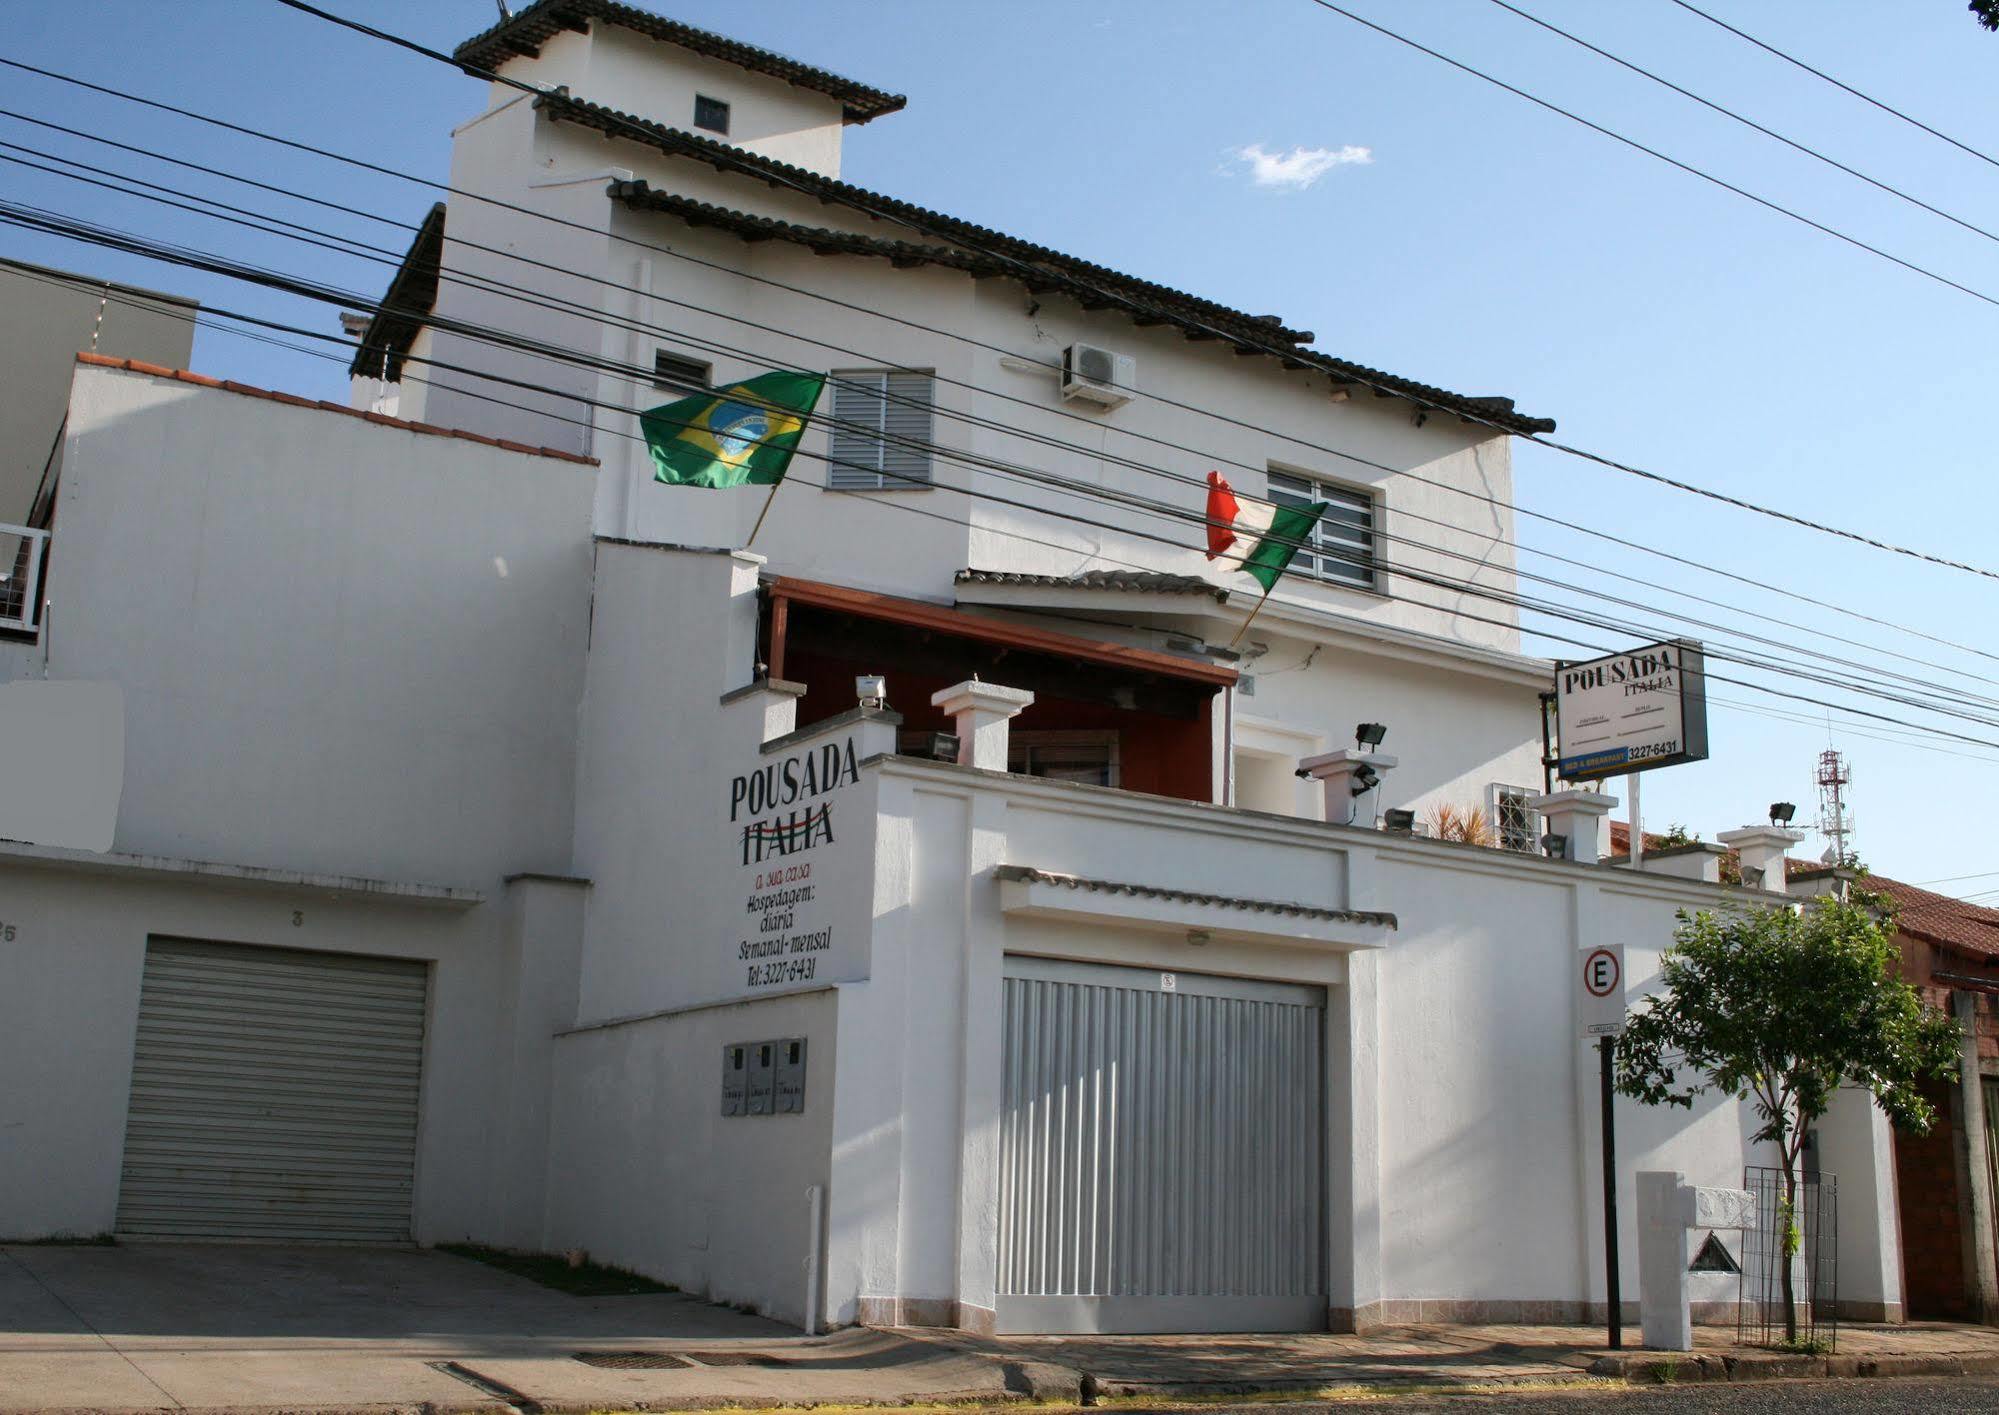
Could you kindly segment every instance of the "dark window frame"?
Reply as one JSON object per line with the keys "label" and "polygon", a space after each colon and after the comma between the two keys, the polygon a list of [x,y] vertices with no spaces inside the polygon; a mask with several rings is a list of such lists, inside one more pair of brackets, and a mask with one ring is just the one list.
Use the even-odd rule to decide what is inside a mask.
{"label": "dark window frame", "polygon": [[728,101],[697,93],[694,98],[693,125],[697,128],[727,136],[730,130],[731,106]]}

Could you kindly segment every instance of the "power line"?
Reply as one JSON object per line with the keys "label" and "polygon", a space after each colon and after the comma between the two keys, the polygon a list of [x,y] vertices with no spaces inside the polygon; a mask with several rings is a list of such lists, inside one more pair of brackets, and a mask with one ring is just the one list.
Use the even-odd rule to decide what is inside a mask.
{"label": "power line", "polygon": [[[1630,627],[1611,620],[1586,617],[1516,595],[1508,595],[1473,585],[1427,575],[1412,575],[1415,580],[1441,588],[1495,600],[1515,608],[1527,608],[1557,619],[1630,633]],[[1187,547],[1166,537],[1126,527],[1120,527],[1042,505],[960,488],[949,488],[960,495],[1024,509],[1053,518],[1078,523],[1115,534],[1162,544],[1183,550]],[[144,254],[149,243],[122,233],[92,232],[91,224],[40,219],[26,221],[18,210],[0,217],[8,222],[54,230],[62,234]],[[519,380],[430,359],[417,359],[423,363],[471,375],[482,380],[548,395],[564,400],[636,416],[637,409]],[[1730,678],[1710,671],[1706,676],[1715,681],[1735,684],[1763,694],[1842,711],[1848,714],[1904,727],[1919,727],[1900,719],[1843,704],[1835,704],[1745,680]],[[241,277],[334,303],[367,306],[372,302],[340,292],[328,293],[325,288],[294,281],[287,285],[282,277],[271,277],[261,272]],[[225,262],[153,243],[155,257],[227,274],[234,273]],[[1460,607],[1443,606],[1404,594],[1396,596],[1405,602],[1455,616],[1466,621],[1493,624],[1514,632],[1519,628],[1515,622],[1474,615]],[[1921,727],[1933,735],[1951,738],[1978,746],[1999,747],[1997,743],[1940,728]],[[566,357],[582,366],[617,370],[616,361],[571,352]],[[534,342],[499,331],[483,331],[505,347],[532,347]],[[1837,680],[1813,679],[1831,686],[1897,701],[1893,696]],[[1768,669],[1767,663],[1715,654],[1725,660]],[[1575,640],[1565,640],[1599,652],[1607,651],[1602,645]],[[333,338],[286,326],[277,326],[334,343]],[[825,454],[800,454],[830,464],[833,459]],[[639,440],[636,434],[609,429],[613,434]],[[887,472],[898,480],[915,482],[919,480]],[[1078,494],[1089,495],[1094,489],[1080,486]],[[564,351],[544,348],[544,352],[563,356]],[[1932,711],[1943,711],[1923,704],[1908,703]],[[1561,641],[1564,636],[1535,631]],[[1944,715],[1969,717],[1965,714],[1945,712]],[[268,321],[251,321],[268,326]]]}
{"label": "power line", "polygon": [[[1637,149],[1850,244],[1998,307],[1999,300],[1864,242],[1672,158],[1362,18],[1326,0],[1313,2]],[[1885,541],[1643,469],[1537,434],[1517,433],[1528,440],[1600,465],[1715,501],[1888,552],[1999,581],[1999,572]],[[545,98],[550,91],[459,60],[412,41],[336,15],[300,0],[276,0],[280,4],[334,24],[396,45],[455,68]],[[856,208],[1028,270],[1028,264],[959,234],[939,232],[902,214],[855,201]],[[811,193],[769,167],[740,161],[726,145],[710,144],[715,155],[729,154],[729,159],[760,178]],[[1195,321],[1203,330],[1276,356],[1297,359],[1301,352],[1226,333]],[[1465,419],[1506,433],[1515,431],[1467,410],[1450,409]],[[1342,370],[1342,374],[1384,392],[1407,398],[1408,393]],[[644,136],[644,128],[624,115],[611,113],[606,120]],[[1086,287],[1114,302],[1121,302],[1117,295],[1082,281]]]}
{"label": "power line", "polygon": [[1615,64],[1696,103],[1917,208],[1944,219],[1987,240],[1999,242],[1999,235],[1844,163],[1659,75],[1655,72],[1600,47],[1505,0],[1489,0],[1492,4]]}
{"label": "power line", "polygon": [[[1999,707],[1999,702],[1952,688],[1934,688],[1926,681],[1876,668],[1873,672],[1917,686],[1929,697],[1927,701],[1908,697],[1898,693],[1881,693],[1877,695],[1908,706],[1921,707],[1995,726],[1999,723],[1975,714],[1955,711],[1956,707],[1965,705]],[[1082,486],[1070,479],[994,459],[972,457],[936,443],[926,443],[917,449],[970,467],[1035,482],[1073,495],[1085,490]],[[594,321],[630,332],[642,328],[631,324],[619,317],[605,315],[596,309],[569,301],[541,298],[515,287],[483,277],[474,277],[468,282],[460,272],[453,275],[461,283],[476,283],[474,288],[482,288],[546,308],[562,308],[580,313]],[[1205,524],[1205,516],[1185,508],[1129,493],[1117,492],[1102,488],[1088,488],[1086,494],[1094,499],[1123,506],[1127,509],[1181,522]],[[1869,669],[1866,665],[1815,650],[1799,649],[1762,636],[1739,630],[1725,631],[1720,625],[1682,615],[1683,621],[1696,627],[1713,631],[1732,632],[1738,637],[1789,652],[1799,652],[1844,668]],[[1515,569],[1514,575],[1535,582],[1601,599],[1627,609],[1644,609],[1648,607],[1631,600],[1549,577]],[[1482,557],[1406,537],[1377,533],[1383,540],[1395,540],[1410,546],[1476,565],[1485,563]],[[348,238],[336,238],[358,248],[362,258],[392,265],[398,263],[394,252]],[[1763,660],[1761,666],[1781,668],[1833,686],[1841,686],[1837,681],[1812,674],[1801,665],[1785,660]],[[1432,582],[1457,587],[1467,582],[1443,581],[1435,577],[1425,577],[1406,565],[1384,564],[1389,572],[1417,576]],[[753,360],[769,360],[769,354],[718,344],[710,346]],[[206,198],[195,197],[231,212],[242,213],[262,219],[277,220],[264,213],[257,213]],[[1025,436],[1033,436],[1020,429],[982,419],[966,419],[972,422]],[[1520,596],[1513,607],[1545,610],[1545,602]],[[1163,476],[1175,475],[1133,461],[1128,465]],[[145,186],[156,186],[121,173],[112,173],[122,181]],[[179,201],[156,198],[169,205],[207,215]],[[313,237],[294,237],[315,245],[339,249]],[[1940,692],[1957,701],[1953,703],[1938,703],[1934,699]],[[1087,455],[1090,449],[1079,448],[1071,444],[1055,444]],[[1641,630],[1662,637],[1666,632],[1655,627],[1645,627]],[[1607,620],[1601,627],[1629,628]],[[305,230],[294,223],[280,222],[296,231]],[[228,217],[222,217],[238,225],[253,224]],[[646,331],[673,334],[682,332],[662,329]],[[1,142],[0,147],[14,147],[18,151],[32,151]],[[630,366],[620,365],[618,370],[630,374]],[[0,161],[19,161],[5,156],[0,153]],[[1315,547],[1315,553],[1326,554],[1324,547]],[[37,170],[53,171],[27,162]],[[260,272],[270,273],[267,267],[256,267]],[[327,298],[323,289],[316,294],[320,298]],[[72,159],[57,158],[81,166]],[[56,175],[71,176],[75,174],[57,172]],[[1193,478],[1182,477],[1178,479],[1193,482]],[[291,235],[290,231],[273,234]],[[74,178],[83,181],[92,181],[87,178]],[[1757,660],[1742,659],[1743,663]],[[105,182],[92,184],[108,186]],[[445,269],[440,266],[440,277]]]}
{"label": "power line", "polygon": [[[1511,503],[1462,487],[1368,459],[1357,454],[1294,436],[1285,439],[1293,444],[1321,452],[1487,504],[1614,545],[1800,602],[1862,622],[1870,623],[1962,652],[1999,662],[1999,655],[1906,625],[1900,625],[1860,611],[1683,556],[1606,531]],[[522,214],[601,237],[606,234],[596,228],[537,209],[426,179],[375,163],[272,134],[265,133],[178,106],[144,98],[16,60],[0,57],[0,64],[175,115],[372,172]],[[846,309],[1010,356],[1014,351],[976,338],[877,309],[872,309],[829,295],[664,246],[614,234],[610,239],[645,250],[768,285]],[[1122,435],[1152,444],[1186,452],[1216,464],[1241,468],[1258,474],[1265,470],[1210,451],[1206,452],[1150,434],[1120,428]],[[1261,433],[1268,430],[1223,413],[1136,390],[1138,396],[1221,422]],[[159,159],[258,187],[268,187],[237,175],[163,155]],[[1942,667],[1933,663],[1851,640],[1840,640],[1932,667]],[[1028,401],[991,389],[979,389],[986,396],[1029,405]],[[738,316],[711,311],[720,317],[755,328],[769,328]],[[1837,640],[1841,637],[1776,619],[1770,621]],[[644,292],[647,298],[663,303],[687,304],[653,292]],[[1497,542],[1544,555],[1552,554],[1493,536]],[[304,201],[345,209],[300,193],[284,193]],[[372,215],[368,218],[414,231],[415,226]],[[111,142],[96,135],[65,129],[89,141]],[[1090,421],[1065,410],[1051,410],[1072,421]],[[879,361],[878,355],[846,350]],[[1091,453],[1107,460],[1116,460],[1108,453]],[[1593,456],[1559,446],[1577,456]],[[1054,372],[1057,365],[1042,363],[1042,367]],[[146,149],[131,149],[125,144],[109,144],[145,153]],[[513,259],[526,259],[510,252]],[[1668,590],[1678,595],[1687,592]]]}
{"label": "power line", "polygon": [[1670,0],[1676,5],[1779,59],[1920,130],[1983,162],[1999,168],[1999,158],[1977,149],[1844,82],[1833,76],[1683,0]]}

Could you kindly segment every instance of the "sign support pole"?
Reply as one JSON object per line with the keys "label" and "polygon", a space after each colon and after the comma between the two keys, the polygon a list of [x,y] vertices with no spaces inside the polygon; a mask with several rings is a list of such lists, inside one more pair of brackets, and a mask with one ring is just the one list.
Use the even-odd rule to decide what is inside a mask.
{"label": "sign support pole", "polygon": [[1605,1035],[1599,1038],[1604,1230],[1607,1301],[1608,1305],[1607,1336],[1610,1350],[1622,1349],[1622,1314],[1618,1230],[1613,1095],[1613,1059],[1615,1036]]}

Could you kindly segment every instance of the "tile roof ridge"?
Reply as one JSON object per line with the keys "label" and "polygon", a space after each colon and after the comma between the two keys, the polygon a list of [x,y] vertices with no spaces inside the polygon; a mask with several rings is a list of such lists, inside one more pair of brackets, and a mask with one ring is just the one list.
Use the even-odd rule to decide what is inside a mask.
{"label": "tile roof ridge", "polygon": [[[534,106],[616,137],[650,142],[662,150],[707,161],[721,171],[726,162],[745,167],[773,186],[788,185],[879,219],[924,222],[944,229],[927,233],[960,244],[965,256],[1040,267],[1047,276],[1077,281],[1078,273],[1105,286],[1095,292],[1103,301],[1121,303],[1142,323],[1172,323],[1197,332],[1188,337],[1222,339],[1235,344],[1240,352],[1260,352],[1286,361],[1286,367],[1315,367],[1337,381],[1367,385],[1379,396],[1402,398],[1420,407],[1458,415],[1504,432],[1526,435],[1554,432],[1555,419],[1518,413],[1510,397],[1461,394],[1310,348],[1314,334],[1287,326],[1278,317],[1256,315],[1018,237],[711,138],[559,91],[539,94]],[[982,244],[1005,252],[979,251]],[[835,232],[852,240],[870,238]]]}
{"label": "tile roof ridge", "polygon": [[601,465],[597,458],[547,447],[535,447],[478,433],[394,417],[323,400],[316,400],[130,358],[79,351],[75,357],[77,364],[119,370],[166,379],[291,406],[327,412],[414,433],[470,441],[526,455],[539,456],[592,467]]}
{"label": "tile roof ridge", "polygon": [[560,31],[583,29],[581,22],[596,19],[721,62],[823,94],[842,104],[844,122],[860,124],[905,108],[907,98],[770,50],[672,19],[617,0],[539,0],[456,46],[451,55],[462,67],[494,69],[511,58],[537,56],[543,43]]}

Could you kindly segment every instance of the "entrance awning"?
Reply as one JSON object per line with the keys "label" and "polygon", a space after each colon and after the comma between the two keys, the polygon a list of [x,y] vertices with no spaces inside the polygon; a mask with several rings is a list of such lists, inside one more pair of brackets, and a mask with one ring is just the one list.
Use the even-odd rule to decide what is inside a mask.
{"label": "entrance awning", "polygon": [[789,577],[773,577],[764,585],[771,602],[769,675],[784,677],[784,648],[791,607],[804,606],[1074,662],[1165,677],[1215,690],[1235,684],[1237,671],[1199,659],[992,618],[941,605]]}
{"label": "entrance awning", "polygon": [[1000,884],[1003,914],[1056,919],[1154,932],[1205,933],[1221,939],[1285,944],[1316,943],[1347,949],[1385,946],[1398,921],[1392,913],[1338,909],[1290,902],[1231,897],[1159,886],[1094,879],[1012,864],[997,866],[994,873]]}

